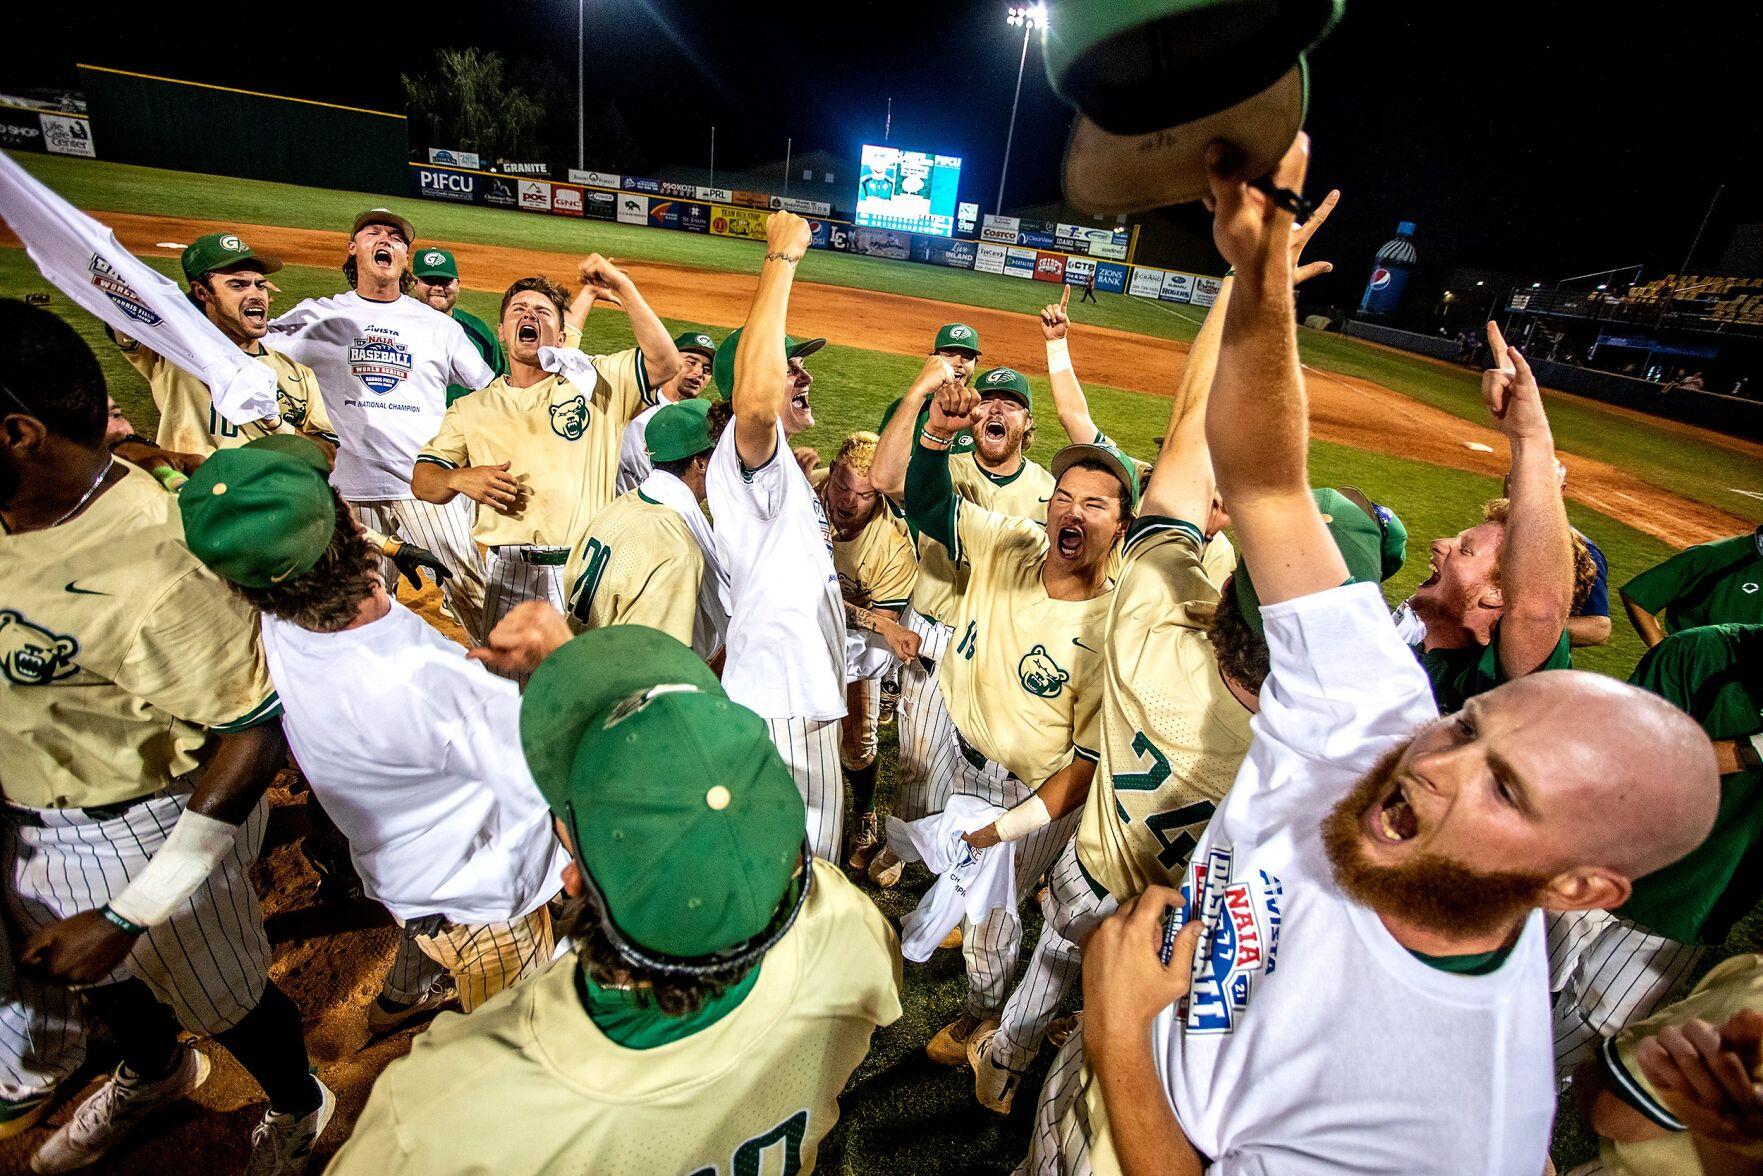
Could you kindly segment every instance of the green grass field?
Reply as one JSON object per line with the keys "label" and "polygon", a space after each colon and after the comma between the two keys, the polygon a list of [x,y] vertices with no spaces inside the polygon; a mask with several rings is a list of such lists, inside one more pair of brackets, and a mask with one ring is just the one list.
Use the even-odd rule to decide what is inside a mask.
{"label": "green grass field", "polygon": [[[755,270],[759,251],[750,243],[618,225],[186,174],[50,156],[14,157],[77,204],[90,209],[339,230],[363,207],[385,204],[410,217],[426,238],[573,252],[600,251],[617,257],[744,272]],[[927,965],[908,965],[903,1020],[881,1033],[844,1099],[845,1118],[821,1155],[827,1171],[1004,1172],[1024,1155],[1033,1107],[1027,1094],[1007,1120],[983,1111],[972,1101],[968,1072],[939,1069],[922,1057],[921,1044],[960,1008],[964,983],[957,953],[941,953]],[[1621,465],[1649,482],[1747,518],[1763,520],[1763,501],[1731,492],[1733,487],[1763,492],[1763,469],[1731,448],[1664,431],[1585,402],[1552,396],[1551,414],[1561,449]],[[1355,484],[1402,514],[1411,536],[1408,564],[1386,588],[1397,601],[1426,575],[1425,543],[1475,521],[1480,501],[1499,492],[1495,479],[1317,441],[1310,457],[1317,484]],[[1029,313],[1039,310],[1046,287],[971,273],[815,251],[801,264],[802,279]],[[913,357],[831,345],[814,360],[816,427],[803,439],[827,455],[850,430],[870,427],[918,369]],[[1475,374],[1308,330],[1300,342],[1306,361],[1320,368],[1368,378],[1471,421],[1482,419]],[[1146,394],[1089,386],[1093,416],[1132,454],[1149,457],[1168,420],[1169,401]],[[1100,306],[1072,308],[1083,321],[1167,339],[1191,339],[1200,312],[1104,294]],[[1669,546],[1603,514],[1572,506],[1572,522],[1597,541],[1608,556],[1613,587],[1669,554]],[[157,421],[144,381],[120,358],[95,321],[57,296],[52,306],[82,330],[104,365],[114,396],[144,433]],[[1626,677],[1642,648],[1620,615],[1608,646],[1575,654],[1580,667]],[[304,297],[335,292],[342,283],[336,271],[291,266],[276,276],[282,310]],[[48,289],[20,249],[0,249],[0,296]],[[623,314],[593,315],[586,334],[589,350],[615,350],[631,344]],[[1562,1114],[1556,1152],[1563,1165],[1587,1158],[1591,1145],[1570,1109]],[[907,912],[927,878],[920,873],[878,900],[895,917]],[[1048,410],[1032,451],[1044,463],[1066,438]],[[1757,926],[1747,921],[1709,962],[1757,945]],[[466,291],[464,307],[492,320],[499,300],[488,292]],[[882,796],[892,791],[895,756],[890,728],[883,739]],[[1034,377],[1041,404],[1052,403],[1045,379]],[[1032,1093],[1048,1060],[1044,1055],[1025,1088]],[[667,319],[672,328],[726,326]],[[161,271],[176,274],[174,261],[153,259]],[[1027,943],[1039,922],[1031,913]]]}

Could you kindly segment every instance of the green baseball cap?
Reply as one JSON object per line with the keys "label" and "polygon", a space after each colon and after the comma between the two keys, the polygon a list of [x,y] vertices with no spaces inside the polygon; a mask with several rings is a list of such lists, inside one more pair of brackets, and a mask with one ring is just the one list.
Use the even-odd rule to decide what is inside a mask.
{"label": "green baseball cap", "polygon": [[710,405],[706,399],[695,398],[662,406],[645,425],[644,440],[651,460],[657,462],[682,460],[709,451],[713,446],[709,436],[707,418]]}
{"label": "green baseball cap", "polygon": [[534,673],[520,703],[520,737],[527,764],[550,809],[568,828],[584,885],[602,900],[608,937],[626,960],[647,967],[688,972],[760,955],[786,930],[806,893],[807,849],[804,804],[760,717],[730,700],[707,665],[676,639],[646,626],[620,625],[585,632],[551,654]]}
{"label": "green baseball cap", "polygon": [[1308,75],[1304,54],[1320,42],[1342,15],[1347,0],[1282,0],[1278,3],[1246,5],[1240,0],[1120,0],[1106,4],[1075,0],[1051,0],[1043,56],[1053,90],[1080,112],[1068,141],[1063,171],[1065,195],[1077,206],[1096,213],[1127,213],[1200,199],[1206,192],[1205,155],[1209,143],[1222,139],[1240,150],[1242,174],[1259,177],[1271,172],[1301,129],[1307,109]]}
{"label": "green baseball cap", "polygon": [[982,400],[989,395],[1007,395],[1017,400],[1033,414],[1032,390],[1026,377],[1014,369],[1006,367],[994,367],[981,374],[972,382],[971,387],[980,394]]}
{"label": "green baseball cap", "polygon": [[[963,429],[956,432],[951,440],[950,453],[966,453],[974,449],[976,444],[970,430]],[[885,431],[889,422],[903,401],[903,397],[895,399],[885,410],[876,429],[878,434]],[[928,399],[920,410],[916,427],[922,430],[928,422],[930,407]]]}
{"label": "green baseball cap", "polygon": [[329,462],[310,440],[290,434],[260,438],[241,447],[219,450],[203,461],[178,494],[187,547],[202,563],[227,580],[252,588],[268,588],[311,570],[321,559],[335,530],[336,508],[328,480]]}
{"label": "green baseball cap", "polygon": [[1050,469],[1056,480],[1070,467],[1084,460],[1092,460],[1102,462],[1127,490],[1128,511],[1136,511],[1139,500],[1139,473],[1137,464],[1117,447],[1105,441],[1099,441],[1092,443],[1075,443],[1066,445],[1053,456]]}
{"label": "green baseball cap", "polygon": [[204,234],[184,249],[181,256],[181,266],[187,282],[194,282],[205,275],[217,271],[252,267],[266,274],[276,272],[283,268],[282,260],[273,256],[257,253],[237,234],[228,232]]}
{"label": "green baseball cap", "polygon": [[[735,362],[739,340],[745,328],[737,328],[728,335],[716,350],[713,358],[712,375],[716,388],[724,399],[731,399],[734,385]],[[804,359],[820,350],[828,341],[824,338],[814,338],[799,340],[786,336],[784,342],[785,359]]]}
{"label": "green baseball cap", "polygon": [[699,331],[685,331],[673,338],[676,350],[698,352],[713,361],[718,349],[709,334]]}
{"label": "green baseball cap", "polygon": [[[1354,582],[1381,583],[1401,567],[1401,558],[1396,558],[1394,568],[1390,566],[1385,525],[1375,516],[1376,506],[1369,512],[1340,491],[1330,488],[1315,488],[1312,495]],[[1246,564],[1240,555],[1231,579],[1239,611],[1258,635],[1264,633],[1259,600]],[[1401,532],[1404,544],[1406,531]]]}
{"label": "green baseball cap", "polygon": [[360,232],[365,227],[375,224],[382,224],[395,228],[402,236],[407,246],[413,245],[415,238],[414,229],[407,219],[383,207],[377,207],[361,212],[355,219],[350,236]]}
{"label": "green baseball cap", "polygon": [[415,277],[425,280],[439,278],[450,281],[459,278],[455,256],[450,251],[438,248],[426,247],[415,255],[412,267],[412,271]]}
{"label": "green baseball cap", "polygon": [[961,323],[948,323],[939,328],[933,344],[932,351],[955,350],[967,351],[976,357],[981,353],[979,338],[976,331],[968,325]]}
{"label": "green baseball cap", "polygon": [[1338,487],[1339,493],[1373,518],[1380,528],[1382,539],[1380,551],[1382,563],[1381,580],[1386,581],[1398,572],[1405,562],[1407,535],[1405,524],[1390,508],[1374,503],[1363,491],[1351,486]]}

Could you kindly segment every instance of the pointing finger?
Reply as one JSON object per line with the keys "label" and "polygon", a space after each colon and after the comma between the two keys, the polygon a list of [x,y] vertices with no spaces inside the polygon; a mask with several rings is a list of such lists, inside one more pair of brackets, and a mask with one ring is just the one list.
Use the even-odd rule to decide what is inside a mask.
{"label": "pointing finger", "polygon": [[1070,285],[1064,285],[1059,305],[1062,312],[1066,309],[1068,305],[1070,289]]}
{"label": "pointing finger", "polygon": [[1508,356],[1508,346],[1504,339],[1497,322],[1490,320],[1487,324],[1487,336],[1489,345],[1493,353],[1494,367],[1498,369],[1504,369],[1509,367]]}

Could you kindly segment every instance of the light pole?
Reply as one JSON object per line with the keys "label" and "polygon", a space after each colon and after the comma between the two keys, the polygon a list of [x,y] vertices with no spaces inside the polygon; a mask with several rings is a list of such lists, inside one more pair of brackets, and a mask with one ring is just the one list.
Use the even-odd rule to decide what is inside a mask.
{"label": "light pole", "polygon": [[1020,26],[1025,29],[1001,173],[996,206],[997,214],[1002,216],[1009,157],[1013,141],[1013,135],[1026,59],[1032,33],[1037,30],[1045,30],[1048,26],[1046,4],[1037,2],[1029,5],[1012,6],[1008,11],[1007,22],[1011,27]]}
{"label": "light pole", "polygon": [[578,165],[578,170],[585,170],[585,115],[584,82],[585,6],[585,0],[578,0]]}

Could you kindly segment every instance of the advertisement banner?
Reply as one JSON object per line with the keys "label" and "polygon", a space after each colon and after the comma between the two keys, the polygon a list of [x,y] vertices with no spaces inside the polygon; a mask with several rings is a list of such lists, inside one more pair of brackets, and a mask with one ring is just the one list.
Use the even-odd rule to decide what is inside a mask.
{"label": "advertisement banner", "polygon": [[517,182],[519,208],[524,211],[532,211],[549,213],[551,209],[550,183],[546,181],[534,181],[522,180]]}
{"label": "advertisement banner", "polygon": [[988,215],[984,217],[980,235],[983,240],[1008,244],[1016,244],[1021,222],[1017,218],[992,215]]}
{"label": "advertisement banner", "polygon": [[1055,234],[1062,237],[1087,239],[1088,227],[1060,222],[1055,224],[1054,229]]}
{"label": "advertisement banner", "polygon": [[1004,246],[987,243],[980,243],[976,247],[973,267],[976,271],[995,274],[1003,274],[1007,252]]}
{"label": "advertisement banner", "polygon": [[1088,259],[1074,257],[1065,259],[1063,279],[1067,285],[1087,286],[1096,272],[1096,263]]}
{"label": "advertisement banner", "polygon": [[479,180],[479,201],[487,206],[506,208],[519,208],[519,198],[516,181],[508,178],[496,176],[473,177]]}
{"label": "advertisement banner", "polygon": [[1113,293],[1125,293],[1129,273],[1127,265],[1106,261],[1095,262],[1096,272],[1096,290]]}
{"label": "advertisement banner", "polygon": [[1184,303],[1189,302],[1192,295],[1194,275],[1172,271],[1166,272],[1158,295],[1161,300]]}
{"label": "advertisement banner", "polygon": [[11,150],[45,151],[41,124],[38,112],[0,106],[0,148]]}
{"label": "advertisement banner", "polygon": [[810,248],[827,249],[831,247],[831,231],[833,226],[828,221],[821,219],[809,219],[809,224],[811,235]]}
{"label": "advertisement banner", "polygon": [[898,260],[909,260],[911,255],[911,235],[902,232],[864,227],[859,227],[852,233],[851,251],[868,256],[888,258]]}
{"label": "advertisement banner", "polygon": [[550,173],[549,164],[538,162],[512,162],[499,160],[496,168],[504,174],[531,177],[548,178]]}
{"label": "advertisement banner", "polygon": [[711,203],[720,203],[727,204],[732,202],[732,194],[730,190],[723,188],[699,186],[694,189],[694,195],[699,200]]}
{"label": "advertisement banner", "polygon": [[914,236],[911,242],[911,260],[922,263],[965,269],[975,268],[976,246],[973,241],[953,240],[927,236]]}
{"label": "advertisement banner", "polygon": [[1196,277],[1190,301],[1195,305],[1210,307],[1214,305],[1221,287],[1221,279],[1209,277]]}
{"label": "advertisement banner", "polygon": [[1123,260],[1127,257],[1128,247],[1126,238],[1120,237],[1105,241],[1093,238],[1089,241],[1087,251],[1091,256],[1116,260]]}
{"label": "advertisement banner", "polygon": [[658,200],[650,202],[648,213],[648,224],[652,227],[675,229],[679,228],[679,203],[671,200]]}
{"label": "advertisement banner", "polygon": [[622,187],[622,177],[617,174],[587,170],[569,169],[568,178],[570,182],[583,184],[590,187],[615,188]]}
{"label": "advertisement banner", "polygon": [[1025,247],[1040,250],[1050,250],[1055,248],[1055,235],[1046,232],[1025,228],[1018,233],[1017,243]]}
{"label": "advertisement banner", "polygon": [[482,169],[482,162],[478,153],[434,148],[428,148],[428,159],[431,164],[471,169]]}
{"label": "advertisement banner", "polygon": [[659,185],[660,194],[667,197],[691,199],[695,196],[696,189],[693,185],[662,181]]}
{"label": "advertisement banner", "polygon": [[469,173],[421,166],[410,169],[416,195],[424,198],[464,203],[476,202],[479,177]]}
{"label": "advertisement banner", "polygon": [[710,232],[710,209],[706,204],[681,202],[678,206],[679,214],[679,228],[685,231],[704,234]]}
{"label": "advertisement banner", "polygon": [[43,143],[48,152],[93,158],[95,153],[88,119],[44,112],[39,115],[42,129]]}
{"label": "advertisement banner", "polygon": [[582,218],[585,214],[584,199],[585,193],[583,188],[579,186],[560,184],[554,184],[552,195],[552,211],[557,214]]}
{"label": "advertisement banner", "polygon": [[1165,274],[1162,270],[1135,266],[1132,273],[1128,292],[1134,296],[1154,298],[1159,296]]}
{"label": "advertisement banner", "polygon": [[1063,281],[1065,269],[1065,259],[1062,254],[1042,252],[1037,254],[1033,276],[1035,280],[1058,283]]}
{"label": "advertisement banner", "polygon": [[590,218],[610,221],[616,219],[618,194],[606,191],[591,190],[586,192],[586,216]]}
{"label": "advertisement banner", "polygon": [[648,224],[649,198],[645,196],[622,193],[617,197],[617,221],[624,224],[643,225]]}
{"label": "advertisement banner", "polygon": [[1003,273],[1007,276],[1032,279],[1035,273],[1037,254],[1033,249],[1014,247],[1007,247]]}
{"label": "advertisement banner", "polygon": [[957,232],[967,236],[973,234],[978,224],[979,218],[979,203],[960,202],[957,209]]}
{"label": "advertisement banner", "polygon": [[623,190],[655,194],[659,194],[661,189],[659,182],[649,178],[625,176],[621,178]]}
{"label": "advertisement banner", "polygon": [[1056,234],[1054,238],[1054,247],[1061,251],[1069,253],[1085,253],[1089,243],[1086,238],[1069,236],[1062,234]]}
{"label": "advertisement banner", "polygon": [[735,190],[730,193],[730,204],[734,206],[766,210],[770,210],[770,195],[763,193],[758,193],[739,190]]}
{"label": "advertisement banner", "polygon": [[789,197],[773,196],[770,202],[770,207],[775,210],[781,209],[793,212],[803,216],[828,216],[831,212],[831,205],[825,202],[805,200]]}
{"label": "advertisement banner", "polygon": [[761,241],[766,239],[765,224],[766,212],[738,207],[718,205],[713,207],[710,222],[710,231],[713,235],[744,238]]}

